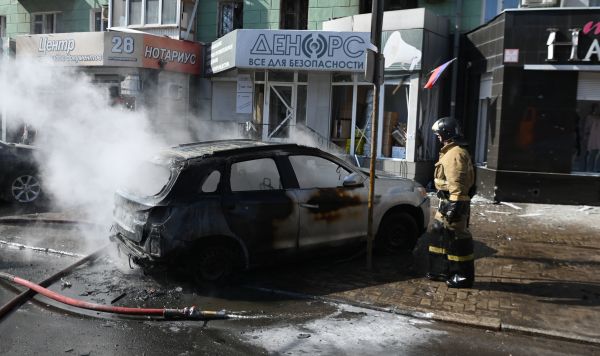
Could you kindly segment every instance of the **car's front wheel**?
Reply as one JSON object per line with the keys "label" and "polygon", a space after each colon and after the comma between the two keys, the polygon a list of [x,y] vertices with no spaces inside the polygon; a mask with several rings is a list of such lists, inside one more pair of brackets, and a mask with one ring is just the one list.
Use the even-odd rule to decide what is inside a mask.
{"label": "car's front wheel", "polygon": [[28,204],[33,203],[39,200],[42,194],[41,183],[35,174],[31,172],[21,172],[13,176],[9,181],[7,196],[14,202],[22,204]]}
{"label": "car's front wheel", "polygon": [[381,252],[390,254],[395,253],[411,251],[415,247],[419,232],[417,224],[414,218],[409,214],[405,212],[394,212],[386,215],[382,222],[375,241],[377,249]]}

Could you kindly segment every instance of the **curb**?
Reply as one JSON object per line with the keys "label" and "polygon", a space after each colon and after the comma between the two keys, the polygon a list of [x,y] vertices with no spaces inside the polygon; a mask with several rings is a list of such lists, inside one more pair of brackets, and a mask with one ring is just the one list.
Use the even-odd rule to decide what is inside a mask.
{"label": "curb", "polygon": [[485,317],[477,317],[456,313],[437,311],[436,312],[411,308],[383,307],[363,302],[359,302],[342,298],[312,295],[275,289],[244,285],[243,287],[260,291],[273,293],[301,299],[307,299],[333,303],[342,303],[357,307],[406,316],[424,320],[436,321],[455,324],[489,330],[511,332],[556,339],[573,342],[589,344],[600,346],[600,338],[588,337],[559,331],[538,329],[503,323],[499,318]]}

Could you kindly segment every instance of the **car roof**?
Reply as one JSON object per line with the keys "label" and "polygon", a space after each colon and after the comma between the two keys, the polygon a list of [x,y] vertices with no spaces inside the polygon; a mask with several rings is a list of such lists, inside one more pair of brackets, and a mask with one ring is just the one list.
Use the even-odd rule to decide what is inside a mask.
{"label": "car roof", "polygon": [[183,144],[166,149],[162,151],[163,154],[172,157],[187,160],[226,153],[228,154],[242,152],[255,152],[279,149],[301,148],[306,149],[311,149],[311,147],[301,146],[296,144],[267,142],[243,139],[237,140],[223,140],[199,142]]}

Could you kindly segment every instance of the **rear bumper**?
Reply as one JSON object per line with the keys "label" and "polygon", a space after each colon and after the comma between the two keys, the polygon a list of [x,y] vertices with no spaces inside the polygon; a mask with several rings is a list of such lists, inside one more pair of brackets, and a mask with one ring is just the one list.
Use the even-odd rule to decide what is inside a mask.
{"label": "rear bumper", "polygon": [[132,259],[134,263],[144,266],[150,265],[158,262],[161,260],[160,258],[153,256],[145,251],[144,247],[139,245],[132,241],[127,238],[113,226],[109,238],[111,242],[115,243],[119,252],[124,254],[128,257]]}

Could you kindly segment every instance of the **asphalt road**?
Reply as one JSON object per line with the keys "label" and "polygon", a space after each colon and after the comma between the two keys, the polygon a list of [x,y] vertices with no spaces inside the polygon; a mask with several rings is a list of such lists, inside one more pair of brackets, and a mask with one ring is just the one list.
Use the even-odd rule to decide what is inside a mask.
{"label": "asphalt road", "polygon": [[[220,355],[261,354],[303,355],[308,354],[344,355],[365,354],[373,355],[470,354],[492,355],[525,354],[564,355],[588,355],[598,351],[588,345],[464,327],[445,323],[439,323],[340,304],[262,291],[260,287],[260,274],[268,275],[268,269],[253,272],[252,285],[247,285],[243,277],[236,286],[224,287],[198,286],[176,271],[163,271],[147,276],[138,269],[129,269],[126,259],[110,254],[80,267],[49,289],[68,296],[96,303],[135,307],[176,308],[194,305],[207,310],[229,310],[244,317],[235,320],[211,321],[206,326],[196,321],[168,321],[146,318],[128,318],[67,307],[40,296],[0,320],[0,355],[42,354],[91,355],[161,355],[216,354]],[[56,251],[85,255],[107,243],[102,231],[83,230],[66,225],[0,225],[0,270],[34,281],[42,280],[76,261],[78,257],[68,256]],[[15,287],[0,282],[0,306],[17,294]],[[35,251],[5,243],[51,248],[56,252]]]}

